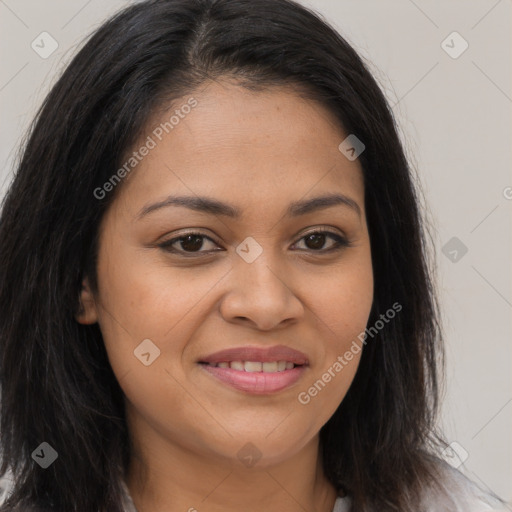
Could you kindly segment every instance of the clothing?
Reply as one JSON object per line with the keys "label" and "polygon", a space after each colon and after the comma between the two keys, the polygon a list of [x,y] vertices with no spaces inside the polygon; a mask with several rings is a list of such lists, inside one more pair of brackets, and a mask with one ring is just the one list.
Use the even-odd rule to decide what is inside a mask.
{"label": "clothing", "polygon": [[[426,512],[510,512],[509,504],[503,503],[496,497],[490,493],[483,490],[474,482],[462,474],[461,472],[445,463],[441,463],[446,476],[444,480],[444,485],[447,496],[443,496],[430,490],[426,490],[423,501],[422,506],[419,510]],[[351,512],[351,501],[350,497],[338,497],[336,501],[332,512]],[[124,499],[125,512],[138,512],[134,505],[125,482],[122,480],[122,485],[125,492]]]}

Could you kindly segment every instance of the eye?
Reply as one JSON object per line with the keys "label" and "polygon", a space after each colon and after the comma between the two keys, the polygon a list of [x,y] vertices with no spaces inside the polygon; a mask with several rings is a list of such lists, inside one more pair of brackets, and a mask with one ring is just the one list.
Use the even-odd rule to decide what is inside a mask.
{"label": "eye", "polygon": [[[158,245],[161,248],[172,253],[178,253],[186,256],[187,253],[191,254],[198,253],[207,253],[214,252],[211,250],[201,251],[200,249],[204,248],[205,243],[204,241],[206,240],[216,245],[214,241],[210,237],[198,232],[190,232],[178,237],[165,241]],[[175,247],[176,244],[179,248]]]}
{"label": "eye", "polygon": [[[209,254],[223,250],[208,236],[199,232],[190,232],[163,242],[157,245],[167,252],[177,254],[186,257],[191,257]],[[308,233],[299,239],[294,245],[303,241],[305,245],[304,249],[298,248],[302,251],[308,251],[323,254],[342,249],[351,245],[347,239],[336,233],[329,231],[318,229]],[[207,246],[207,242],[213,244],[217,249],[202,250]],[[325,243],[331,240],[331,245],[325,249]]]}
{"label": "eye", "polygon": [[[325,253],[337,250],[351,245],[348,240],[339,234],[323,230],[317,230],[308,233],[302,237],[299,241],[303,241],[306,246],[305,250],[315,252]],[[326,250],[324,247],[325,243],[329,238],[334,241]]]}

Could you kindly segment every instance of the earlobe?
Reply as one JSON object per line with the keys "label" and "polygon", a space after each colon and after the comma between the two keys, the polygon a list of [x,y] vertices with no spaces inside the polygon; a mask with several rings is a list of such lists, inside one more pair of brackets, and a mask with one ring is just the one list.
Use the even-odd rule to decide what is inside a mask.
{"label": "earlobe", "polygon": [[82,282],[82,288],[80,292],[78,312],[74,315],[77,322],[84,325],[88,325],[96,323],[98,321],[96,304],[93,293],[92,293],[88,278],[84,278]]}

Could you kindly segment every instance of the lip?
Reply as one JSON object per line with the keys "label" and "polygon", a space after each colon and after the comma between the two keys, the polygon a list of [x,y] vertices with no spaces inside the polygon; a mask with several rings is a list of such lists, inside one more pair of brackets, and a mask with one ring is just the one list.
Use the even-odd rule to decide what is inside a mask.
{"label": "lip", "polygon": [[298,381],[308,366],[297,366],[291,369],[273,373],[255,372],[249,372],[237,370],[230,368],[223,368],[201,364],[200,366],[207,372],[214,377],[236,389],[253,394],[266,394],[278,392],[292,385]]}
{"label": "lip", "polygon": [[225,349],[214,353],[202,358],[197,362],[214,364],[222,362],[243,361],[269,362],[283,360],[292,362],[298,365],[307,365],[309,362],[307,356],[301,352],[283,345],[278,345],[271,347],[259,347],[249,346]]}
{"label": "lip", "polygon": [[[273,347],[263,348],[250,346],[226,349],[202,358],[198,362],[201,368],[209,374],[224,383],[240,391],[260,395],[279,392],[295,384],[307,369],[309,362],[307,356],[301,352],[281,344]],[[248,372],[241,370],[211,366],[206,363],[214,364],[222,362],[243,361],[270,362],[284,360],[299,365],[291,369],[275,372]]]}

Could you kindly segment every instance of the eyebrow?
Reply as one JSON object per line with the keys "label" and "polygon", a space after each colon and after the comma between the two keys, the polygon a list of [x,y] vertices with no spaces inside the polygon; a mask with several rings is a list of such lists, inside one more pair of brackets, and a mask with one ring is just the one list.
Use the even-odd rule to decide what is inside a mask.
{"label": "eyebrow", "polygon": [[[148,205],[142,208],[137,217],[139,219],[159,209],[172,206],[176,206],[183,207],[203,213],[224,216],[237,219],[241,217],[242,213],[241,209],[233,205],[211,198],[203,196],[175,196],[171,195],[162,201]],[[285,215],[289,217],[296,217],[335,206],[344,206],[352,209],[361,218],[361,210],[359,204],[351,198],[343,194],[329,194],[305,200],[296,201],[291,203],[286,211]]]}

